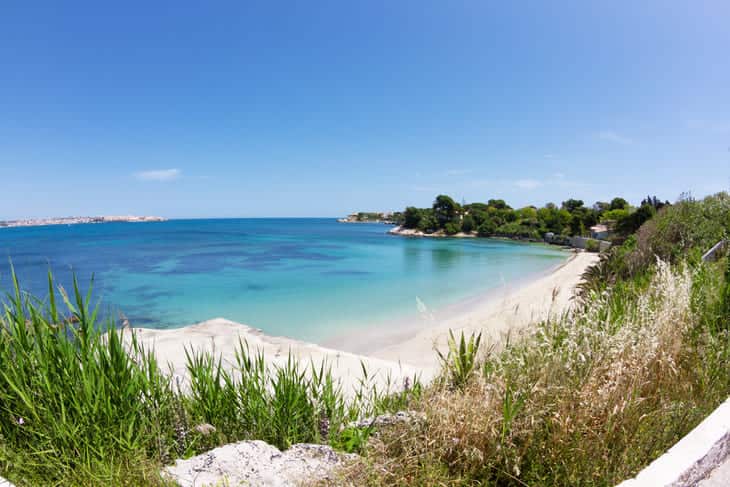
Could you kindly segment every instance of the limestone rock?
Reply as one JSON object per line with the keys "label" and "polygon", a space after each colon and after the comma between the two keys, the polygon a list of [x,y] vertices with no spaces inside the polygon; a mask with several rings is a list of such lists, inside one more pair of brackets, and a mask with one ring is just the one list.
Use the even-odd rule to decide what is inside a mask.
{"label": "limestone rock", "polygon": [[333,480],[332,473],[334,468],[342,464],[344,460],[354,455],[339,454],[328,446],[311,444],[297,444],[283,452],[271,445],[258,441],[243,441],[223,446],[186,460],[180,459],[173,465],[165,468],[163,475],[178,483],[181,487],[225,486],[272,486],[281,487],[298,485],[305,480],[317,480],[322,481]]}

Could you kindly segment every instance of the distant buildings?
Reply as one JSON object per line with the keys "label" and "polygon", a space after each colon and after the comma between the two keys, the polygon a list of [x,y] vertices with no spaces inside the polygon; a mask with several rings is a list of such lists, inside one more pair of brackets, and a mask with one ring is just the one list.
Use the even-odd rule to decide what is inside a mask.
{"label": "distant buildings", "polygon": [[59,225],[85,224],[98,223],[123,222],[150,222],[165,221],[163,217],[151,216],[84,216],[82,217],[67,217],[51,218],[31,219],[4,221],[0,221],[0,227],[27,227],[36,226]]}
{"label": "distant buildings", "polygon": [[347,217],[338,219],[338,222],[345,223],[377,223],[394,224],[394,218],[395,214],[392,212],[360,212],[349,214]]}
{"label": "distant buildings", "polygon": [[605,240],[610,236],[611,232],[610,228],[605,224],[598,224],[590,227],[590,235],[592,239],[601,240]]}

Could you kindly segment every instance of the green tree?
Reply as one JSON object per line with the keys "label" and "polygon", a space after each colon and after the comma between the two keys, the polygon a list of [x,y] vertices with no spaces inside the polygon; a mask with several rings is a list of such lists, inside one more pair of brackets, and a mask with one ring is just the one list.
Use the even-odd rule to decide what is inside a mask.
{"label": "green tree", "polygon": [[438,195],[433,204],[433,213],[437,220],[440,228],[443,228],[447,222],[451,222],[455,220],[460,206],[450,197],[446,195]]}
{"label": "green tree", "polygon": [[439,222],[430,210],[427,213],[423,214],[421,219],[418,225],[418,229],[426,233],[432,233],[439,229]]}
{"label": "green tree", "polygon": [[490,219],[486,219],[486,220],[480,224],[477,230],[479,236],[486,237],[494,235],[498,226]]}
{"label": "green tree", "polygon": [[407,207],[404,213],[404,226],[407,228],[418,228],[420,222],[422,217],[422,213],[420,209],[410,206],[412,207]]}
{"label": "green tree", "polygon": [[616,198],[613,198],[610,204],[609,210],[616,210],[627,209],[629,205],[629,204],[625,199],[618,197],[614,197]]}
{"label": "green tree", "polygon": [[607,202],[600,201],[596,201],[593,206],[593,210],[597,212],[598,213],[603,213],[610,210],[611,208],[611,204]]}
{"label": "green tree", "polygon": [[504,209],[512,209],[506,203],[503,199],[491,199],[489,200],[488,201],[488,206],[494,208],[501,210]]}
{"label": "green tree", "polygon": [[465,233],[470,233],[474,230],[475,226],[474,218],[470,215],[472,214],[468,214],[463,217],[461,228],[461,230]]}
{"label": "green tree", "polygon": [[444,226],[444,230],[447,235],[453,235],[459,232],[460,231],[460,227],[458,223],[454,221],[448,221]]}
{"label": "green tree", "polygon": [[619,234],[623,236],[627,236],[632,234],[640,228],[642,224],[651,219],[656,213],[656,209],[651,204],[644,204],[624,218],[616,223],[616,229]]}
{"label": "green tree", "polygon": [[567,200],[562,203],[562,208],[570,212],[571,213],[573,213],[578,209],[583,207],[584,203],[582,200],[574,199],[573,200],[572,198]]}

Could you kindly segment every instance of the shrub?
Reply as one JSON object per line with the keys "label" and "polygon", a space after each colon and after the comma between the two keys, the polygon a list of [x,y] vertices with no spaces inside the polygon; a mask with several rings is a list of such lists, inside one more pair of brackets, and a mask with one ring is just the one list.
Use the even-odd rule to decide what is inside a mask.
{"label": "shrub", "polygon": [[452,387],[463,388],[473,373],[476,365],[481,339],[481,332],[478,335],[472,334],[467,342],[462,331],[458,345],[452,332],[450,329],[448,343],[448,353],[444,356],[439,350],[437,353],[441,362],[444,372],[447,376],[447,381]]}
{"label": "shrub", "polygon": [[460,227],[458,223],[454,222],[447,222],[444,227],[444,230],[447,235],[453,235],[459,232],[460,231]]}
{"label": "shrub", "polygon": [[586,241],[586,245],[585,250],[591,252],[598,252],[600,248],[600,242],[594,239],[589,239]]}
{"label": "shrub", "polygon": [[486,237],[494,235],[498,226],[491,220],[487,219],[478,227],[477,231],[479,236]]}

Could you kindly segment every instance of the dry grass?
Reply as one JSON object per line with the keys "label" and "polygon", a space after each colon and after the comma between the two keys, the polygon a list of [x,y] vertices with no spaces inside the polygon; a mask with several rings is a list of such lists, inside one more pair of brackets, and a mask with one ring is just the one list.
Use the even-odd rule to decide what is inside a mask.
{"label": "dry grass", "polygon": [[424,392],[423,398],[410,406],[425,413],[425,423],[399,426],[383,431],[369,443],[365,460],[350,467],[344,474],[352,484],[391,485],[613,485],[635,473],[693,427],[730,392],[727,374],[728,333],[713,333],[701,327],[712,307],[705,298],[700,310],[694,304],[700,296],[717,294],[718,285],[709,278],[717,274],[659,262],[649,283],[638,279],[607,293],[591,296],[580,310],[559,320],[543,323],[503,348],[498,355],[482,359],[481,373],[474,376],[461,390],[442,380]]}

